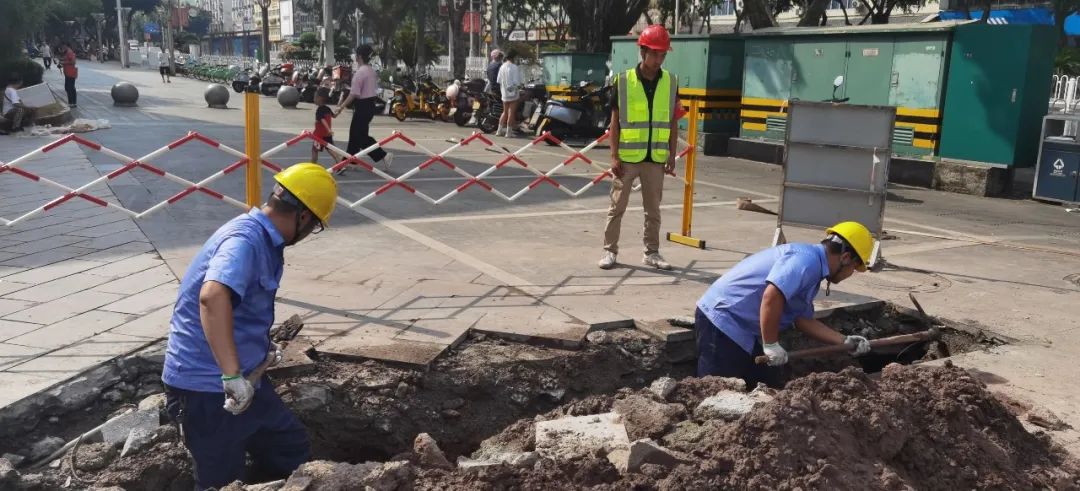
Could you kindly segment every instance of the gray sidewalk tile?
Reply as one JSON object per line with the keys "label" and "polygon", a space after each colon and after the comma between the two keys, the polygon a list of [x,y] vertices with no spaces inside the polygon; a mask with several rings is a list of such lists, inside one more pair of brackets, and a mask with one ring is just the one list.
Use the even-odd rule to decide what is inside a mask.
{"label": "gray sidewalk tile", "polygon": [[94,268],[102,266],[99,262],[88,261],[77,259],[74,259],[51,264],[40,268],[28,269],[11,267],[18,270],[13,273],[4,275],[3,271],[6,267],[0,265],[0,276],[2,276],[4,281],[12,281],[21,283],[38,284],[67,276]]}
{"label": "gray sidewalk tile", "polygon": [[[35,306],[4,317],[9,320],[23,321],[44,324],[52,324],[75,316],[121,299],[122,295],[85,290],[71,295],[70,296]],[[12,300],[5,300],[9,302],[17,302]],[[6,301],[0,298],[0,302]]]}
{"label": "gray sidewalk tile", "polygon": [[[96,261],[110,263],[125,259],[144,253],[156,252],[153,245],[148,242],[142,241],[131,241],[105,249],[102,249],[80,257],[81,260],[88,261]],[[74,245],[80,247],[84,247],[83,243],[78,243]]]}
{"label": "gray sidewalk tile", "polygon": [[120,278],[156,267],[164,262],[154,254],[148,253],[134,256],[114,262],[95,268],[90,271],[91,274],[113,279]]}
{"label": "gray sidewalk tile", "polygon": [[65,235],[59,235],[43,240],[37,240],[18,244],[14,246],[3,248],[0,252],[14,253],[21,255],[31,254],[53,249],[74,244],[78,242],[82,242],[88,240],[84,237]]}
{"label": "gray sidewalk tile", "polygon": [[141,234],[141,232],[137,225],[132,220],[127,219],[101,225],[82,228],[70,232],[71,235],[76,235],[91,238],[98,238],[120,233],[125,232],[137,232]]}
{"label": "gray sidewalk tile", "polygon": [[93,287],[92,290],[110,293],[133,295],[139,293],[168,282],[176,280],[172,272],[163,261],[160,265],[144,271],[99,285]]}
{"label": "gray sidewalk tile", "polygon": [[46,349],[6,343],[0,343],[0,371],[13,365],[24,362],[47,351]]}
{"label": "gray sidewalk tile", "polygon": [[104,310],[115,312],[137,315],[143,315],[149,313],[158,308],[174,303],[177,297],[178,283],[173,282],[164,284],[134,295],[127,296],[119,301],[100,307]]}
{"label": "gray sidewalk tile", "polygon": [[6,341],[12,338],[46,327],[41,324],[21,322],[0,319],[0,342]]}
{"label": "gray sidewalk tile", "polygon": [[49,325],[23,335],[7,340],[8,343],[50,349],[60,348],[109,330],[131,320],[131,316],[126,314],[96,310],[92,310]]}
{"label": "gray sidewalk tile", "polygon": [[[21,227],[14,227],[10,230],[0,230],[0,237],[11,240],[26,242],[38,240],[75,231],[80,229],[80,227],[71,223],[65,223],[63,224],[53,225],[40,228],[28,229],[25,230]],[[10,219],[14,217],[6,217]]]}
{"label": "gray sidewalk tile", "polygon": [[108,281],[108,278],[92,275],[87,271],[44,283],[9,294],[3,297],[8,299],[23,300],[35,302],[46,302],[58,299],[74,293],[92,288]]}
{"label": "gray sidewalk tile", "polygon": [[109,332],[119,334],[148,339],[159,339],[167,337],[169,332],[171,319],[174,305],[168,305],[109,330]]}
{"label": "gray sidewalk tile", "polygon": [[140,230],[129,230],[87,240],[83,242],[75,243],[80,247],[103,250],[135,241],[147,241],[146,237]]}
{"label": "gray sidewalk tile", "polygon": [[2,296],[28,288],[35,286],[34,284],[24,283],[11,281],[4,279],[0,279],[0,296]]}
{"label": "gray sidewalk tile", "polygon": [[102,333],[74,344],[38,357],[26,362],[7,368],[7,372],[51,377],[58,376],[62,379],[66,379],[98,364],[133,351],[151,342],[145,339],[111,333]]}
{"label": "gray sidewalk tile", "polygon": [[93,250],[74,246],[65,246],[26,255],[5,261],[1,265],[33,268],[37,268],[62,261],[79,257],[93,252]]}
{"label": "gray sidewalk tile", "polygon": [[5,372],[0,372],[0,407],[5,407],[24,398],[47,388],[66,378],[61,374],[25,374]]}
{"label": "gray sidewalk tile", "polygon": [[7,299],[0,299],[0,317],[30,308],[35,305],[35,302]]}

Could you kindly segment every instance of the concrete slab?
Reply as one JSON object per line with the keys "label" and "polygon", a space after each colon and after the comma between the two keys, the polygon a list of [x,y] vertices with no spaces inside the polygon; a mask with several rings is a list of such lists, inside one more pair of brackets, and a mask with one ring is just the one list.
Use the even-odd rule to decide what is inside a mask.
{"label": "concrete slab", "polygon": [[4,296],[3,298],[36,302],[47,302],[61,298],[83,290],[92,288],[109,280],[85,271],[34,286]]}
{"label": "concrete slab", "polygon": [[604,413],[593,415],[561,418],[553,420],[535,422],[535,450],[540,456],[564,462],[569,461],[589,455],[601,450],[610,451],[629,447],[630,443],[625,427],[616,413]]}
{"label": "concrete slab", "polygon": [[6,343],[0,343],[0,371],[10,366],[24,362],[37,356],[45,352],[45,349]]}
{"label": "concrete slab", "polygon": [[73,344],[8,368],[4,371],[9,372],[42,375],[59,376],[61,380],[74,376],[87,369],[104,362],[139,349],[152,342],[145,339],[110,333],[102,333]]}
{"label": "concrete slab", "polygon": [[0,371],[0,407],[5,407],[26,397],[44,390],[54,385],[62,379],[61,375],[51,374],[33,374],[13,373],[5,371]]}
{"label": "concrete slab", "polygon": [[508,309],[491,310],[474,327],[475,331],[501,338],[532,344],[572,349],[580,348],[590,328],[588,324],[573,318],[553,307],[545,306],[541,307],[515,307]]}
{"label": "concrete slab", "polygon": [[60,348],[109,330],[131,320],[132,315],[98,310],[92,310],[62,320],[40,328],[26,334],[9,339],[9,343],[48,349],[55,349]]}
{"label": "concrete slab", "polygon": [[119,334],[151,340],[154,339],[159,339],[167,337],[170,327],[170,322],[174,306],[168,305],[157,310],[145,315],[143,315],[110,329],[109,332]]}
{"label": "concrete slab", "polygon": [[[4,319],[17,321],[30,322],[42,324],[52,324],[117,301],[121,299],[122,295],[85,290],[65,297],[28,308],[21,309],[15,313],[5,315]],[[20,301],[0,299],[0,306],[7,302],[15,302],[26,303]],[[0,307],[0,313],[4,310]]]}
{"label": "concrete slab", "polygon": [[4,281],[10,281],[36,285],[101,266],[102,264],[98,262],[76,259],[59,262],[42,267],[30,269],[24,268],[19,268],[15,270],[10,274],[4,276]]}
{"label": "concrete slab", "polygon": [[163,284],[176,281],[176,278],[166,264],[162,261],[160,265],[138,273],[93,287],[92,290],[110,293],[133,295],[153,288]]}
{"label": "concrete slab", "polygon": [[175,303],[179,284],[175,280],[130,296],[125,296],[122,300],[102,306],[100,309],[134,315],[146,315],[162,307]]}
{"label": "concrete slab", "polygon": [[361,341],[354,336],[330,337],[315,346],[318,352],[334,358],[349,360],[364,360],[371,359],[426,370],[435,359],[445,350],[447,345],[384,338],[370,337]]}

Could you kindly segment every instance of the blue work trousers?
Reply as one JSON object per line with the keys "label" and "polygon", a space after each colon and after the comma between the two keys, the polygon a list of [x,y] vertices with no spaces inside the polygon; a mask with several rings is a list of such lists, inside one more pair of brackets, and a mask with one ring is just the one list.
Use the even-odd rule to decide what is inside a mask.
{"label": "blue work trousers", "polygon": [[[289,410],[274,390],[268,378],[264,378],[248,409],[239,415],[234,415],[224,410],[223,406],[225,398],[223,393],[198,392],[166,386],[166,411],[179,424],[185,445],[193,456],[195,467],[196,489],[201,490],[223,487],[236,480],[248,482],[248,479],[271,480],[285,478],[310,458],[310,445],[305,428]],[[250,454],[253,464],[249,474],[245,473],[245,454]]]}
{"label": "blue work trousers", "polygon": [[760,341],[756,341],[752,352],[748,353],[713,324],[699,307],[695,313],[695,333],[698,351],[697,375],[701,377],[710,375],[743,379],[749,388],[755,388],[759,382],[774,388],[782,388],[784,384],[781,368],[755,364],[754,357],[764,354]]}

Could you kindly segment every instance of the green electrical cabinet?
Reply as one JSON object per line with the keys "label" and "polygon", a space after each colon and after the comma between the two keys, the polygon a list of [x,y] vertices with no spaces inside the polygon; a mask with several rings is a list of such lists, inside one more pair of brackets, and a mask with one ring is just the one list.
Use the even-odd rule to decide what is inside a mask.
{"label": "green electrical cabinet", "polygon": [[942,157],[1021,167],[1034,166],[1038,146],[1040,122],[1047,110],[1050,88],[1048,81],[1052,68],[1056,36],[1052,26],[1032,25],[1015,25],[1003,26],[972,24],[957,28],[953,40],[953,54],[949,68],[949,81],[945,99],[945,112],[940,153]]}
{"label": "green electrical cabinet", "polygon": [[604,85],[608,70],[607,64],[609,55],[605,53],[559,52],[557,53],[541,53],[543,73],[543,81],[548,91],[555,97],[567,97],[567,92],[566,88],[570,85],[585,81],[600,85]]}
{"label": "green electrical cabinet", "polygon": [[[692,101],[700,101],[702,105],[700,128],[706,135],[711,134],[734,136],[738,134],[738,113],[742,82],[744,57],[743,48],[744,42],[741,37],[733,34],[717,34],[713,35],[680,35],[672,37],[672,50],[665,59],[664,68],[678,77],[680,99],[686,106]],[[611,73],[619,73],[639,64],[639,49],[636,36],[612,37]],[[684,130],[687,126],[687,119],[679,123]]]}

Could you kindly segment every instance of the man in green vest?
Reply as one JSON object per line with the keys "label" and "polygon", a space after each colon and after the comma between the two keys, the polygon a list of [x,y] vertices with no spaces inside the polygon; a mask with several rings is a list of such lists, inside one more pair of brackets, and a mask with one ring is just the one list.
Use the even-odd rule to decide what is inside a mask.
{"label": "man in green vest", "polygon": [[644,264],[663,270],[671,270],[671,265],[659,254],[660,206],[663,189],[664,174],[673,172],[678,134],[676,111],[678,85],[676,77],[661,67],[670,48],[670,37],[663,25],[651,25],[642,32],[638,39],[641,61],[637,66],[617,75],[614,88],[610,132],[612,158],[612,171],[616,178],[612,183],[611,198],[605,229],[605,253],[597,265],[602,269],[610,269],[616,266],[622,217],[626,209],[635,179],[640,179],[645,218],[644,233]]}

